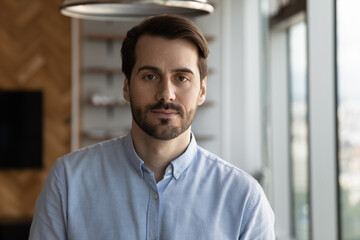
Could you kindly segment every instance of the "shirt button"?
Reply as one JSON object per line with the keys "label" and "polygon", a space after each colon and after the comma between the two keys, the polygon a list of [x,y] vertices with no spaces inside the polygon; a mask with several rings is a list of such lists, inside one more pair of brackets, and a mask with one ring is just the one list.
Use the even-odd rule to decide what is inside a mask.
{"label": "shirt button", "polygon": [[172,168],[170,168],[166,171],[169,173],[172,173]]}
{"label": "shirt button", "polygon": [[158,199],[158,194],[155,193],[154,192],[153,197],[155,200]]}

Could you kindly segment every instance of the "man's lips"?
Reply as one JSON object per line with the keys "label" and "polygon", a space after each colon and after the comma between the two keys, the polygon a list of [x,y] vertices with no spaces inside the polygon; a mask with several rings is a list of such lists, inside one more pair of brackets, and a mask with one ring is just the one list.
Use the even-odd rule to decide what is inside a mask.
{"label": "man's lips", "polygon": [[153,109],[155,110],[150,111],[154,114],[160,117],[172,117],[178,114],[178,112],[173,110],[157,109]]}
{"label": "man's lips", "polygon": [[184,115],[184,111],[183,110],[180,106],[173,103],[165,103],[161,101],[156,104],[148,108],[150,112],[156,116],[163,118],[167,118],[177,116],[175,115],[180,115],[181,117]]}

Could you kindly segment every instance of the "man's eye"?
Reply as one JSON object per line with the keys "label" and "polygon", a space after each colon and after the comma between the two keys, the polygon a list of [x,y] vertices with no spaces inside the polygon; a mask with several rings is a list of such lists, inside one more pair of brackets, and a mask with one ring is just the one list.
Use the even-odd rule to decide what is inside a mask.
{"label": "man's eye", "polygon": [[185,76],[178,76],[177,78],[180,82],[184,82],[188,80],[189,79]]}
{"label": "man's eye", "polygon": [[146,75],[144,78],[147,80],[155,80],[156,78],[156,76],[152,74],[148,74],[150,75]]}

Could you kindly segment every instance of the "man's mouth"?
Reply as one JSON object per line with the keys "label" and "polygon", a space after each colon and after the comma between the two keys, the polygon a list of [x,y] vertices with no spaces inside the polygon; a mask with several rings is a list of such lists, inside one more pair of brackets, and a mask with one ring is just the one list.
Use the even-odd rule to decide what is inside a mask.
{"label": "man's mouth", "polygon": [[157,109],[153,109],[155,110],[151,110],[152,113],[161,118],[166,118],[175,117],[173,116],[178,115],[178,112],[173,110]]}
{"label": "man's mouth", "polygon": [[183,111],[181,107],[175,104],[171,103],[166,103],[160,102],[154,106],[151,107],[150,110],[153,113],[160,116],[169,117],[174,116],[178,114],[181,116],[183,116]]}

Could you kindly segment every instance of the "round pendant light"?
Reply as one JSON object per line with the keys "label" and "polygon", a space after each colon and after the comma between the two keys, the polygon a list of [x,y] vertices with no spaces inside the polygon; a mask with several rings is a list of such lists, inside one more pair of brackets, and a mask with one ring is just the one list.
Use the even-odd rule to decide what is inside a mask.
{"label": "round pendant light", "polygon": [[205,0],[197,0],[193,1],[185,0],[64,0],[60,8],[61,13],[67,16],[77,18],[99,20],[132,20],[160,14],[177,14],[190,17],[204,15],[213,12],[214,8]]}

